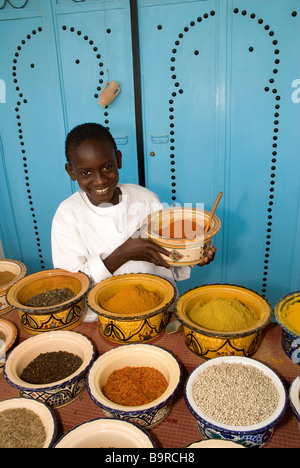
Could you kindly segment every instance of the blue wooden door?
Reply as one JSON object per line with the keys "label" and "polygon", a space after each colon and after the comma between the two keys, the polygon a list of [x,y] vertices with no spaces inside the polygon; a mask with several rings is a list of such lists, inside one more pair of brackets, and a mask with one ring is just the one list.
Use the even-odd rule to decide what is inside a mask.
{"label": "blue wooden door", "polygon": [[[64,170],[65,159],[64,144],[66,133],[77,124],[94,121],[109,127],[123,155],[124,165],[120,175],[122,182],[138,182],[131,41],[129,2],[121,0],[76,2],[71,0],[15,0],[10,2],[0,2],[0,74],[1,83],[0,120],[0,194],[1,206],[0,233],[5,257],[23,260],[30,273],[45,268],[52,268],[50,238],[51,222],[58,204],[76,190]],[[97,103],[106,81],[116,80],[120,85],[121,91],[116,100],[105,109]]]}
{"label": "blue wooden door", "polygon": [[204,203],[206,209],[211,209],[220,190],[225,193],[217,211],[223,227],[214,240],[218,250],[215,262],[208,267],[194,269],[191,280],[180,286],[181,291],[203,283],[225,282],[243,285],[263,294],[273,303],[283,294],[300,288],[299,211],[300,182],[299,91],[300,9],[298,0],[249,0],[163,1],[139,0],[139,11],[141,54],[141,71],[143,78],[143,109],[146,181],[149,188],[157,192],[161,200],[169,204]]}

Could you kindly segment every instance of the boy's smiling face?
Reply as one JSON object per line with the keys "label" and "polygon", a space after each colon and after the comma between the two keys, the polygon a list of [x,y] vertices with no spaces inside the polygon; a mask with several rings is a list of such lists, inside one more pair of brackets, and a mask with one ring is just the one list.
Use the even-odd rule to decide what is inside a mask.
{"label": "boy's smiling face", "polygon": [[92,138],[82,142],[71,154],[70,162],[65,165],[66,170],[73,181],[77,181],[79,186],[87,195],[92,204],[97,205],[104,203],[109,203],[115,205],[119,203],[119,199],[120,191],[117,185],[119,181],[119,174],[118,169],[122,168],[122,156],[120,151],[115,151],[112,143],[108,140],[100,141],[94,138]]}

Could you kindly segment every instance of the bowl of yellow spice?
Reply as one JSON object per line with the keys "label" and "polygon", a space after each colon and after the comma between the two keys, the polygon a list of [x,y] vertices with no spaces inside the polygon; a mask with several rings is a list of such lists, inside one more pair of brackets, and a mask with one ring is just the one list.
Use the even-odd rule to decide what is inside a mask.
{"label": "bowl of yellow spice", "polygon": [[176,293],[174,286],[167,280],[157,276],[149,274],[140,274],[127,274],[111,277],[95,285],[88,294],[87,302],[90,309],[97,313],[100,330],[101,334],[110,341],[120,344],[136,343],[149,341],[158,337],[164,330],[169,318],[169,309],[174,302]]}
{"label": "bowl of yellow spice", "polygon": [[190,351],[205,359],[215,358],[220,356],[233,355],[250,357],[258,350],[263,338],[262,331],[272,319],[273,309],[267,300],[257,293],[249,289],[237,285],[221,284],[212,284],[195,288],[181,295],[176,302],[175,314],[183,327],[185,342]]}
{"label": "bowl of yellow spice", "polygon": [[296,364],[300,364],[300,291],[296,292],[293,292],[282,297],[275,305],[275,317],[282,329],[282,347],[287,356]]}
{"label": "bowl of yellow spice", "polygon": [[4,314],[11,310],[11,306],[7,303],[6,296],[7,292],[12,285],[19,280],[25,276],[27,271],[26,266],[21,262],[17,260],[7,259],[1,259],[0,262],[0,315]]}

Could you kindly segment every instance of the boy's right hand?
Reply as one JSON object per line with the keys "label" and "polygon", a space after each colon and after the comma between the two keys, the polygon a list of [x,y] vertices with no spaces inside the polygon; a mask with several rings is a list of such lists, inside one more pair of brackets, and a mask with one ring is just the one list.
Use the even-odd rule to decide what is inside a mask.
{"label": "boy's right hand", "polygon": [[157,266],[161,266],[172,270],[172,266],[167,263],[160,254],[171,257],[171,253],[157,245],[148,238],[144,238],[140,230],[130,237],[105,259],[104,263],[106,267],[112,274],[125,263],[130,260],[137,261],[144,261],[152,263]]}

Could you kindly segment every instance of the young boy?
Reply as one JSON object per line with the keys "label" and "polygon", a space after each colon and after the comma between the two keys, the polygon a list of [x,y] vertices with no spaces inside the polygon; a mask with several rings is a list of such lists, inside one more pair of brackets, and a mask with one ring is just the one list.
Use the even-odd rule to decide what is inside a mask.
{"label": "young boy", "polygon": [[[67,161],[65,168],[72,180],[77,182],[81,190],[76,192],[60,204],[54,217],[52,227],[52,255],[54,268],[62,268],[72,272],[81,271],[85,273],[96,283],[114,275],[129,273],[150,273],[166,278],[174,284],[179,280],[187,279],[190,275],[190,267],[170,267],[160,254],[169,255],[169,252],[155,244],[149,239],[141,235],[141,229],[148,215],[162,208],[159,198],[148,189],[135,184],[119,184],[119,170],[122,166],[122,154],[116,147],[115,141],[107,129],[100,124],[86,123],[76,127],[67,135],[65,148]],[[208,263],[214,258],[215,250],[213,247],[202,264]],[[93,320],[96,315],[89,312],[86,320]]]}

